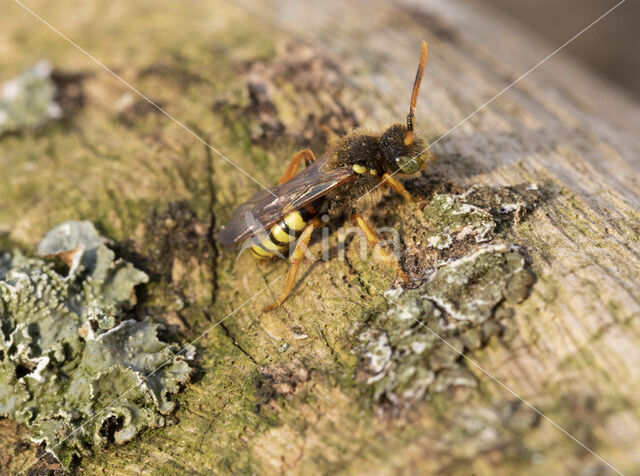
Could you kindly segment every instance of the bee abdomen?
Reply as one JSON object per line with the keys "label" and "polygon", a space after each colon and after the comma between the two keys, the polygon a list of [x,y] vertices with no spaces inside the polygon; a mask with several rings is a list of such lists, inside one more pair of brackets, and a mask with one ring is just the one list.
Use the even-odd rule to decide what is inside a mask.
{"label": "bee abdomen", "polygon": [[279,255],[287,254],[289,248],[306,226],[311,217],[312,213],[302,210],[288,213],[282,220],[272,226],[268,235],[266,233],[261,236],[254,237],[255,242],[251,247],[251,253],[257,259],[267,259]]}

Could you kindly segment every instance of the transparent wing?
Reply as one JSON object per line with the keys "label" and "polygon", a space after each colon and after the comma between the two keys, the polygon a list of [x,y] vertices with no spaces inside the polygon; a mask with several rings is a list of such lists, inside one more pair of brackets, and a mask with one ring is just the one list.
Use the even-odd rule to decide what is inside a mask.
{"label": "transparent wing", "polygon": [[217,241],[225,246],[241,242],[269,228],[288,213],[299,209],[344,183],[354,180],[356,176],[352,170],[348,168],[327,169],[328,156],[322,156],[284,184],[276,186],[268,191],[264,190],[256,194],[248,201],[236,209],[231,218],[217,235]]}

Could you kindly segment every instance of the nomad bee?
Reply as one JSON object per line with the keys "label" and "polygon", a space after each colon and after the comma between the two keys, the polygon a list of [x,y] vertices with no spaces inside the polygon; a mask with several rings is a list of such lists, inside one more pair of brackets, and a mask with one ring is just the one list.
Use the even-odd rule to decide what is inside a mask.
{"label": "nomad bee", "polygon": [[[267,259],[294,249],[289,255],[291,265],[287,275],[284,292],[276,303],[265,309],[269,311],[283,303],[293,288],[297,271],[312,233],[320,224],[320,216],[325,215],[331,218],[347,215],[360,227],[371,247],[375,247],[380,243],[375,233],[359,213],[365,206],[377,203],[382,196],[379,186],[390,187],[408,200],[412,198],[402,184],[393,177],[397,174],[408,175],[417,173],[426,165],[429,155],[422,141],[414,136],[413,120],[417,98],[427,57],[427,44],[423,41],[421,45],[421,56],[413,87],[406,125],[400,123],[389,126],[380,136],[359,131],[355,131],[339,139],[317,160],[311,150],[305,149],[294,155],[276,187],[256,194],[246,203],[238,207],[217,238],[222,245],[249,243],[252,255],[258,259]],[[408,278],[393,255],[380,245],[379,250],[384,260],[395,268],[399,278],[406,282]],[[305,169],[296,174],[302,159],[306,165]]]}

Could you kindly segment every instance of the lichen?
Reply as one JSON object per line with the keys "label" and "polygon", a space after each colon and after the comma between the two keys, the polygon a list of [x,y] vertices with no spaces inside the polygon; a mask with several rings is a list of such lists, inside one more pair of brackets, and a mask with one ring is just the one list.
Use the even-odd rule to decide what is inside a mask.
{"label": "lichen", "polygon": [[358,378],[373,387],[374,399],[384,408],[401,409],[424,398],[456,388],[476,388],[476,377],[467,369],[462,354],[484,346],[490,338],[502,331],[500,320],[510,317],[509,309],[526,298],[535,280],[522,247],[503,243],[494,243],[498,226],[512,219],[519,220],[538,200],[537,194],[526,197],[524,192],[535,189],[525,185],[514,187],[472,187],[464,194],[436,194],[423,210],[428,225],[423,233],[428,236],[424,248],[438,249],[438,259],[431,258],[432,267],[423,273],[424,278],[411,289],[394,288],[385,293],[387,309],[367,316],[367,328],[358,333],[356,352],[359,358]]}
{"label": "lichen", "polygon": [[522,441],[522,435],[539,424],[540,416],[519,400],[499,401],[491,404],[478,407],[463,407],[456,411],[449,427],[450,431],[443,434],[443,439],[447,441],[453,455],[457,458],[462,459],[473,458],[485,452],[499,449],[506,454],[519,455],[528,459],[534,456]]}
{"label": "lichen", "polygon": [[17,77],[5,82],[2,87],[2,96],[0,100],[0,134],[21,130],[27,128],[33,128],[41,125],[52,119],[57,119],[63,116],[63,109],[56,101],[56,85],[51,77],[51,65],[45,61],[41,61]]}
{"label": "lichen", "polygon": [[529,287],[534,283],[534,277],[526,267],[525,259],[516,247],[503,245],[484,246],[473,253],[450,263],[437,270],[431,281],[426,285],[427,289],[423,297],[430,299],[454,319],[478,323],[482,323],[491,317],[496,305],[504,300],[510,303],[519,303],[526,297]]}
{"label": "lichen", "polygon": [[424,216],[434,227],[436,232],[427,239],[428,245],[441,249],[449,248],[454,241],[459,241],[472,236],[476,243],[485,243],[492,240],[496,231],[500,228],[503,223],[513,220],[519,223],[526,213],[530,212],[541,198],[541,194],[536,184],[520,184],[512,187],[491,187],[475,185],[471,187],[463,194],[451,194],[443,193],[435,195],[423,210]]}
{"label": "lichen", "polygon": [[441,249],[450,247],[453,239],[460,240],[472,235],[477,243],[490,241],[490,236],[493,232],[496,224],[488,211],[466,202],[466,193],[462,195],[440,194],[435,195],[428,207],[424,209],[424,216],[432,222],[441,224],[442,230],[428,239],[429,245]]}
{"label": "lichen", "polygon": [[117,259],[90,222],[66,222],[50,231],[38,247],[41,254],[62,259],[69,269],[61,273],[54,263],[38,258],[28,258],[19,252],[5,253],[0,259],[0,415],[10,416],[33,431],[33,441],[40,443],[67,469],[92,447],[103,447],[111,441],[122,443],[130,440],[144,428],[164,426],[166,415],[173,411],[175,404],[171,398],[189,379],[191,371],[183,356],[173,358],[180,348],[160,341],[157,335],[158,325],[148,320],[127,319],[125,312],[134,302],[133,286],[148,281],[148,276],[128,262]]}
{"label": "lichen", "polygon": [[375,399],[379,402],[389,402],[394,405],[424,398],[428,391],[438,393],[454,386],[476,387],[476,380],[460,361],[463,352],[481,347],[500,328],[492,326],[482,327],[493,315],[495,308],[505,302],[516,302],[524,298],[534,279],[518,249],[502,245],[484,246],[475,253],[445,265],[438,269],[430,280],[411,290],[387,293],[389,309],[373,318],[368,329],[359,334],[357,352],[360,358],[359,371],[366,382],[374,386]]}

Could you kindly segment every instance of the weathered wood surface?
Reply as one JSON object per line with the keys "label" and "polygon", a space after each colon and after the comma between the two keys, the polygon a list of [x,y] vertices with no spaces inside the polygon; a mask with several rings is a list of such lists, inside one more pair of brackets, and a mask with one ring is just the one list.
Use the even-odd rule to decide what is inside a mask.
{"label": "weathered wood surface", "polygon": [[[612,470],[543,418],[516,430],[487,425],[495,438],[464,426],[455,418],[467,410],[493,415],[518,399],[470,364],[479,386],[463,397],[435,397],[400,415],[381,414],[357,376],[353,325],[366,323],[366,313],[387,305],[365,282],[386,289],[393,277],[383,266],[333,260],[317,263],[303,274],[294,296],[278,311],[265,315],[260,310],[278,295],[281,282],[245,305],[250,298],[287,268],[284,262],[261,266],[217,247],[207,229],[220,226],[233,207],[258,189],[254,183],[164,116],[157,114],[123,85],[18,6],[9,2],[1,19],[0,49],[3,80],[45,56],[63,71],[84,73],[85,106],[67,123],[0,140],[0,227],[10,242],[28,250],[47,229],[68,218],[89,219],[117,243],[117,250],[153,275],[138,311],[168,323],[174,339],[187,343],[240,305],[244,307],[198,341],[199,375],[181,396],[175,425],[144,434],[126,446],[114,447],[83,460],[79,472],[93,474],[246,472],[447,473],[606,473]],[[71,2],[64,8],[50,2],[29,1],[32,8],[266,185],[276,182],[287,156],[307,144],[320,154],[327,127],[338,131],[356,125],[376,130],[404,117],[420,39],[429,41],[430,53],[416,120],[418,129],[431,140],[446,132],[556,48],[472,4],[363,1],[306,4],[292,1],[222,2]],[[469,355],[485,369],[624,474],[633,474],[640,469],[640,194],[640,107],[560,53],[435,145],[439,158],[430,171],[437,179],[457,187],[473,184],[510,185],[525,182],[544,184],[551,193],[513,232],[509,240],[527,248],[537,280],[530,297],[515,308],[509,338],[495,339]],[[27,431],[0,420],[1,471],[13,473],[32,462],[36,449],[25,444]],[[251,82],[272,81],[268,102],[246,97]],[[409,206],[393,200],[387,205],[399,222],[415,219]],[[294,80],[283,73],[293,62]],[[305,47],[283,46],[305,40]]]}

